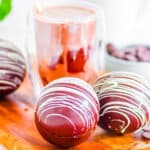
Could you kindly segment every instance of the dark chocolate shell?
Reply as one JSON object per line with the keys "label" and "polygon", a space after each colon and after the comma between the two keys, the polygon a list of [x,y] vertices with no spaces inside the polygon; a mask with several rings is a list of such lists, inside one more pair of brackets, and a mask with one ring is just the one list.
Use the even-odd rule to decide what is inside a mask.
{"label": "dark chocolate shell", "polygon": [[1,39],[0,40],[0,96],[5,96],[5,95],[10,93],[16,90],[21,84],[25,76],[26,67],[25,62],[25,60],[22,53],[21,52],[14,44],[8,41]]}

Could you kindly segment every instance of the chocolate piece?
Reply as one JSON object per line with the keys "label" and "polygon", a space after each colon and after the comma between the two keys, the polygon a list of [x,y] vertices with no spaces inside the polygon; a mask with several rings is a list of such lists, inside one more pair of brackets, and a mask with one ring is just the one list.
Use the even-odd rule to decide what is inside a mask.
{"label": "chocolate piece", "polygon": [[150,140],[150,132],[144,132],[143,135],[144,138]]}
{"label": "chocolate piece", "polygon": [[114,57],[121,58],[121,59],[124,58],[124,53],[121,51],[114,51],[112,54]]}
{"label": "chocolate piece", "polygon": [[79,144],[87,139],[95,128],[99,118],[99,102],[97,97],[92,87],[85,82],[80,79],[76,78],[61,78],[52,82],[45,87],[41,93],[35,111],[35,118],[37,127],[42,136],[48,141],[53,144],[57,146],[65,148],[73,146]]}
{"label": "chocolate piece", "polygon": [[150,132],[150,125],[148,125],[144,127],[143,130],[143,131]]}
{"label": "chocolate piece", "polygon": [[124,57],[125,60],[132,61],[137,61],[137,58],[133,55],[129,53],[128,54],[126,53]]}
{"label": "chocolate piece", "polygon": [[137,50],[134,46],[133,48],[125,48],[125,50],[123,50],[124,54],[126,55],[130,54],[131,55],[136,56]]}
{"label": "chocolate piece", "polygon": [[11,42],[4,40],[0,39],[0,96],[3,96],[10,93],[11,92],[15,91],[21,84],[24,78],[25,74],[25,60],[23,56],[16,46],[11,43]]}
{"label": "chocolate piece", "polygon": [[107,47],[107,50],[109,54],[111,54],[116,51],[116,49],[114,45],[110,43],[108,43],[106,47]]}
{"label": "chocolate piece", "polygon": [[136,55],[139,61],[150,61],[150,50],[149,50],[145,48],[138,48],[137,53]]}
{"label": "chocolate piece", "polygon": [[120,59],[131,61],[136,61],[149,62],[150,60],[150,47],[137,45],[124,48],[122,50],[117,48],[112,44],[108,43],[110,44],[107,44],[107,51],[110,55]]}
{"label": "chocolate piece", "polygon": [[147,81],[142,77],[136,74],[128,72],[114,72],[106,74],[105,75],[99,78],[98,79],[93,86],[98,96],[101,108],[100,113],[99,125],[103,128],[109,131],[117,133],[122,134],[129,132],[133,132],[141,129],[146,125],[147,125],[150,118],[150,106],[149,108],[150,100],[150,83]]}

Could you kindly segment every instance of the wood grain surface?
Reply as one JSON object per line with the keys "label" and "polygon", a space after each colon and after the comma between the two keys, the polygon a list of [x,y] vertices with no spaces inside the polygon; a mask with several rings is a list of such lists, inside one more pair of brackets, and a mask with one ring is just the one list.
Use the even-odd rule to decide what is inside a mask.
{"label": "wood grain surface", "polygon": [[[35,99],[33,97],[32,93],[33,93],[29,79],[26,76],[26,78],[20,89],[6,98],[1,98],[0,103],[0,150],[59,150],[59,148],[57,148],[43,140],[43,139],[39,134],[34,123],[34,108],[33,104],[35,103]],[[121,136],[111,135],[107,133],[106,133],[101,129],[97,127],[97,129],[93,136],[86,142],[82,144],[75,147],[68,149],[71,150],[150,150],[150,141],[142,139],[141,136],[141,132],[135,135],[131,135],[129,134]]]}

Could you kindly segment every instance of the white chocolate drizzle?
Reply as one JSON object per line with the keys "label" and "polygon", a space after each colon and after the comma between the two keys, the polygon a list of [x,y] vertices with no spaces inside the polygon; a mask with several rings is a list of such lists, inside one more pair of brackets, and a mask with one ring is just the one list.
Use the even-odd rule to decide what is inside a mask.
{"label": "white chocolate drizzle", "polygon": [[3,93],[2,91],[9,91],[14,90],[21,84],[23,79],[24,79],[25,74],[25,70],[26,66],[25,65],[25,61],[23,55],[21,53],[11,42],[0,39],[0,91]]}
{"label": "white chocolate drizzle", "polygon": [[[133,73],[125,72],[113,72],[105,75],[101,77],[97,80],[93,86],[98,96],[100,102],[101,108],[100,115],[100,119],[102,118],[104,119],[106,115],[110,115],[110,120],[107,128],[101,121],[101,125],[102,123],[107,129],[109,126],[109,130],[115,131],[115,129],[111,128],[111,124],[114,120],[116,123],[118,119],[118,128],[116,125],[116,129],[120,129],[120,131],[116,131],[116,132],[125,133],[126,131],[130,131],[130,127],[134,125],[134,130],[139,130],[145,126],[150,120],[150,83],[143,78],[143,77]],[[122,120],[117,118],[117,117],[121,116],[120,117],[126,118]],[[111,115],[115,113],[116,118],[111,116]],[[137,124],[133,124],[133,118],[135,123]],[[122,126],[120,126],[121,121],[122,122]]]}
{"label": "white chocolate drizzle", "polygon": [[[84,134],[90,131],[90,130],[94,130],[99,118],[99,111],[100,111],[98,98],[97,97],[92,87],[85,82],[80,79],[76,78],[71,78],[67,77],[69,78],[64,78],[58,79],[52,82],[45,87],[42,91],[38,100],[36,107],[35,113],[38,123],[43,124],[46,126],[51,126],[51,121],[53,121],[53,117],[60,118],[64,119],[64,122],[70,123],[70,127],[72,127],[74,136],[78,136],[76,134],[77,130],[81,130],[80,134]],[[68,110],[68,113],[66,113],[66,110]],[[61,123],[60,121],[60,125],[61,127]],[[45,128],[44,126],[42,127]]]}

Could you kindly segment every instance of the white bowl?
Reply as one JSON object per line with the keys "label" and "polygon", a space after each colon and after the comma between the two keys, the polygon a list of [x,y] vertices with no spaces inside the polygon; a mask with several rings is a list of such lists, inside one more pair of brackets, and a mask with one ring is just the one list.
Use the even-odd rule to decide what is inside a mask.
{"label": "white bowl", "polygon": [[120,59],[110,55],[106,52],[105,54],[105,58],[104,61],[105,59],[104,65],[105,63],[105,70],[109,72],[112,71],[127,71],[136,73],[142,75],[147,79],[150,80],[150,62],[139,62],[124,60]]}

